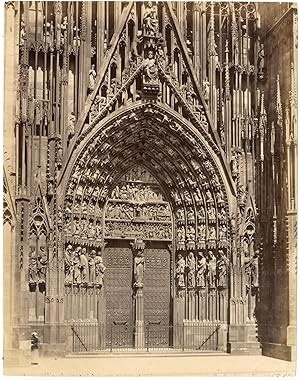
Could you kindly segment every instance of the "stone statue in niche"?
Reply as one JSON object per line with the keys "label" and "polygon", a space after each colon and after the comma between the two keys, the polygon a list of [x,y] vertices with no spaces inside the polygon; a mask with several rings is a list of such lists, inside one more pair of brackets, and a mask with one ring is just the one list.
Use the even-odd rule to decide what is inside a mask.
{"label": "stone statue in niche", "polygon": [[255,250],[255,251],[252,257],[250,256],[245,256],[245,271],[247,280],[246,281],[247,286],[248,290],[252,288],[258,288],[259,262],[258,264],[259,256],[259,250]]}
{"label": "stone statue in niche", "polygon": [[199,225],[198,226],[198,239],[202,241],[204,241],[206,237],[206,226],[203,224]]}
{"label": "stone statue in niche", "polygon": [[188,268],[187,277],[188,289],[194,289],[195,287],[195,277],[196,263],[195,258],[193,252],[191,252],[188,254],[187,261],[187,270]]}
{"label": "stone statue in niche", "polygon": [[90,220],[88,230],[88,236],[91,240],[92,239],[95,237],[96,233],[96,229],[94,225],[92,220]]}
{"label": "stone statue in niche", "polygon": [[217,269],[217,286],[220,288],[226,288],[228,283],[228,267],[230,263],[228,259],[224,253],[223,250],[219,250],[218,252]]}
{"label": "stone statue in niche", "polygon": [[204,99],[206,102],[209,101],[210,93],[210,84],[207,78],[205,78],[205,80],[203,82],[203,95]]}
{"label": "stone statue in niche", "polygon": [[51,175],[47,180],[47,192],[49,196],[53,196],[54,192],[54,179]]}
{"label": "stone statue in niche", "polygon": [[226,226],[223,224],[224,225],[220,226],[219,231],[219,240],[224,240],[222,241],[226,240],[226,236],[227,230]]}
{"label": "stone statue in niche", "polygon": [[209,205],[208,208],[207,212],[208,214],[209,219],[214,220],[216,217],[215,208],[211,205]]}
{"label": "stone statue in niche", "polygon": [[37,259],[35,255],[34,255],[29,258],[28,274],[29,278],[29,284],[36,285],[38,280],[38,263]]}
{"label": "stone statue in niche", "polygon": [[217,262],[216,258],[211,250],[208,253],[208,277],[209,287],[211,288],[215,288],[216,284],[216,278]]}
{"label": "stone statue in niche", "polygon": [[195,238],[195,228],[192,226],[188,226],[187,229],[187,235],[186,233],[187,240],[194,240]]}
{"label": "stone statue in niche", "polygon": [[260,43],[260,39],[259,38],[258,44],[259,46],[257,63],[258,71],[258,78],[262,80],[263,79],[264,79],[265,60],[264,46],[265,45]]}
{"label": "stone statue in niche", "polygon": [[187,220],[191,222],[194,222],[195,220],[195,214],[193,209],[191,208],[189,208],[187,212]]}
{"label": "stone statue in niche", "polygon": [[74,113],[75,112],[71,112],[71,114],[69,119],[68,130],[67,128],[68,134],[68,145],[75,134],[75,129],[76,117]]}
{"label": "stone statue in niche", "polygon": [[73,261],[74,270],[73,275],[74,273],[73,279],[73,283],[75,284],[79,284],[82,282],[81,277],[81,263],[80,261],[81,247],[78,247],[75,249]]}
{"label": "stone statue in niche", "polygon": [[198,219],[205,219],[205,211],[203,206],[202,205],[199,209],[198,214]]}
{"label": "stone statue in niche", "polygon": [[72,245],[68,245],[65,251],[64,255],[64,259],[65,279],[65,284],[67,285],[71,285],[73,282],[74,269],[73,256],[73,250]]}
{"label": "stone statue in niche", "polygon": [[41,284],[45,284],[46,282],[46,272],[48,260],[46,248],[45,246],[40,246],[39,251],[37,265],[38,283]]}
{"label": "stone statue in niche", "polygon": [[103,260],[101,252],[99,251],[96,256],[94,260],[95,264],[95,285],[101,286],[102,288],[103,284],[104,273],[106,269],[106,268],[103,263]]}
{"label": "stone statue in niche", "polygon": [[213,198],[210,190],[207,190],[206,193],[207,202],[213,202]]}
{"label": "stone statue in niche", "polygon": [[226,220],[226,212],[224,208],[222,207],[218,212],[218,218],[223,221]]}
{"label": "stone statue in niche", "polygon": [[210,226],[208,230],[208,239],[211,240],[215,240],[216,238],[216,230],[214,226]]}
{"label": "stone statue in niche", "polygon": [[20,23],[20,46],[23,46],[26,38],[26,27],[24,19],[24,15],[22,15]]}
{"label": "stone statue in niche", "polygon": [[232,148],[231,155],[231,166],[232,174],[233,178],[236,178],[239,172],[238,163],[238,157],[236,152]]}
{"label": "stone statue in niche", "polygon": [[157,7],[157,5],[153,2],[149,1],[145,4],[145,8],[143,18],[144,32],[146,35],[153,36],[157,34],[158,28]]}
{"label": "stone statue in niche", "polygon": [[185,241],[185,230],[183,226],[179,227],[178,226],[177,233],[177,249],[184,249]]}
{"label": "stone statue in niche", "polygon": [[142,288],[143,286],[143,279],[145,267],[145,259],[143,255],[143,251],[142,250],[138,250],[134,259],[134,278],[135,282],[134,283],[134,287],[138,288]]}
{"label": "stone statue in niche", "polygon": [[81,282],[84,283],[84,284],[89,282],[89,266],[87,257],[86,252],[86,248],[82,248],[80,254],[81,273]]}
{"label": "stone statue in niche", "polygon": [[177,219],[180,220],[184,220],[184,212],[182,208],[181,208],[177,210],[176,215]]}
{"label": "stone statue in niche", "polygon": [[91,68],[89,71],[89,83],[88,88],[91,93],[95,88],[96,77],[97,75],[95,69],[95,65],[93,64],[92,63]]}
{"label": "stone statue in niche", "polygon": [[205,288],[206,284],[207,266],[206,258],[205,257],[202,251],[199,251],[198,255],[197,266],[196,283],[197,287],[201,288]]}
{"label": "stone statue in niche", "polygon": [[177,285],[179,289],[185,289],[185,270],[186,266],[185,261],[181,254],[178,254],[178,259],[176,265],[176,279]]}
{"label": "stone statue in niche", "polygon": [[89,253],[88,263],[89,269],[89,284],[91,284],[91,285],[95,283],[96,273],[95,274],[96,267],[95,262],[96,252],[97,251],[93,250]]}
{"label": "stone statue in niche", "polygon": [[155,55],[153,50],[149,50],[148,53],[147,57],[144,62],[144,82],[145,84],[156,85],[158,84],[158,70],[156,62]]}

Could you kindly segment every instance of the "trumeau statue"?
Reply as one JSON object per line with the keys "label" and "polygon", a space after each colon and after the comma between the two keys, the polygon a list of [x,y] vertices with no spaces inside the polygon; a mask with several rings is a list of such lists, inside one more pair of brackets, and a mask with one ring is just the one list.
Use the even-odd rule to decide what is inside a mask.
{"label": "trumeau statue", "polygon": [[137,288],[142,288],[143,286],[143,279],[145,267],[145,259],[141,250],[138,250],[134,259],[134,281],[135,279],[134,286]]}

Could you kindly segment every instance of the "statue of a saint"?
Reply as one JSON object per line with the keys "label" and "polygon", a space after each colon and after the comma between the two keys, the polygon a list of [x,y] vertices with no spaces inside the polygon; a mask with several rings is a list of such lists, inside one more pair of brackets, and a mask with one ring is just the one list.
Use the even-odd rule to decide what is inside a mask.
{"label": "statue of a saint", "polygon": [[65,284],[71,285],[73,282],[73,275],[74,269],[73,262],[72,245],[68,245],[65,251],[64,255],[64,259],[65,277]]}
{"label": "statue of a saint", "polygon": [[206,259],[202,251],[199,251],[199,256],[197,262],[197,268],[196,283],[197,287],[202,288],[204,288],[206,285],[206,280],[207,264]]}
{"label": "statue of a saint", "polygon": [[205,78],[205,80],[203,82],[203,93],[204,99],[205,101],[209,101],[210,93],[210,84],[207,78]]}
{"label": "statue of a saint", "polygon": [[143,17],[144,30],[146,35],[151,35],[151,36],[155,35],[158,30],[157,8],[156,4],[150,1],[148,1],[145,7],[145,9]]}
{"label": "statue of a saint", "polygon": [[149,50],[148,53],[148,57],[145,59],[144,64],[144,83],[149,84],[155,85],[158,84],[158,70],[153,50]]}
{"label": "statue of a saint", "polygon": [[91,68],[89,71],[89,83],[88,88],[91,93],[95,88],[96,77],[97,75],[95,69],[95,65],[93,64],[92,63]]}
{"label": "statue of a saint", "polygon": [[98,285],[103,286],[103,279],[106,268],[103,263],[103,259],[101,255],[101,252],[98,252],[97,255],[94,260],[95,264],[95,284]]}
{"label": "statue of a saint", "polygon": [[183,289],[185,288],[185,277],[184,279],[185,270],[186,266],[185,261],[181,254],[178,255],[178,260],[176,266],[176,276],[177,284],[178,288]]}
{"label": "statue of a saint", "polygon": [[190,289],[194,289],[195,287],[195,277],[196,263],[195,258],[193,252],[191,252],[188,254],[187,261],[187,265],[188,271],[187,276],[188,288]]}
{"label": "statue of a saint", "polygon": [[264,77],[265,60],[264,45],[265,44],[260,44],[259,50],[258,53],[258,58],[257,62],[258,70],[258,75],[259,79],[263,79]]}
{"label": "statue of a saint", "polygon": [[41,246],[40,245],[37,265],[38,275],[38,283],[41,284],[45,284],[46,282],[46,273],[48,260],[46,248],[47,247]]}
{"label": "statue of a saint", "polygon": [[29,283],[31,284],[35,284],[37,283],[38,275],[38,268],[37,259],[35,256],[31,256],[29,259],[28,273],[29,275]]}
{"label": "statue of a saint", "polygon": [[68,142],[70,142],[70,141],[73,137],[75,133],[75,129],[76,117],[74,113],[75,112],[71,112],[70,119],[69,118],[68,133]]}
{"label": "statue of a saint", "polygon": [[216,273],[217,263],[216,258],[211,250],[208,253],[208,279],[210,288],[215,288],[216,282]]}
{"label": "statue of a saint", "polygon": [[74,284],[79,284],[82,282],[81,279],[81,265],[80,261],[81,247],[77,247],[75,251],[73,260],[74,270],[73,272],[74,276]]}
{"label": "statue of a saint", "polygon": [[137,288],[142,288],[143,286],[143,277],[145,266],[145,259],[141,250],[138,250],[136,255],[134,259],[134,281],[135,279],[134,286]]}
{"label": "statue of a saint", "polygon": [[225,255],[223,251],[224,250],[219,250],[218,254],[217,267],[217,286],[221,288],[226,288],[227,286],[228,279],[227,276],[227,269],[229,264],[229,260],[228,259]]}
{"label": "statue of a saint", "polygon": [[89,255],[88,263],[89,269],[89,282],[90,284],[94,284],[95,280],[95,263],[96,251],[94,250],[92,250]]}

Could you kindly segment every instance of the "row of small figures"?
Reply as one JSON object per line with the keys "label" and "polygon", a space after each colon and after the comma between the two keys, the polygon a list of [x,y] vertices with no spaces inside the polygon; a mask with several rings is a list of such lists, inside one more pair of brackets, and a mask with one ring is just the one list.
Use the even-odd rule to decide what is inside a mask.
{"label": "row of small figures", "polygon": [[[186,230],[184,226],[181,226],[177,228],[177,243],[184,243],[186,239],[187,240],[195,240],[196,236],[196,230],[193,225],[188,225]],[[197,229],[198,233],[198,240],[202,241],[209,240],[216,240],[217,235],[215,226],[208,226],[207,228],[205,224],[200,224]],[[227,236],[227,229],[226,225],[221,225],[218,229],[218,239],[221,240],[226,240]]]}

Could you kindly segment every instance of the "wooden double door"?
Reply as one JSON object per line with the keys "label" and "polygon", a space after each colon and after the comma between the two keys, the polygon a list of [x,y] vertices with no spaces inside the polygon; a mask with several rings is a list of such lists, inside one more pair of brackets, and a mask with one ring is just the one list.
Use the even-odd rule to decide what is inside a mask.
{"label": "wooden double door", "polygon": [[[104,284],[106,304],[106,345],[114,347],[135,347],[135,312],[136,302],[134,285],[133,263],[134,259],[132,250],[128,241],[117,240],[113,240],[105,247],[103,258],[106,269],[104,279]],[[170,258],[170,253],[165,242],[146,242],[146,247],[144,251],[145,265],[143,280],[143,312],[145,344],[150,346],[163,347],[170,345],[169,327],[171,320],[171,303],[170,274],[171,265]]]}

